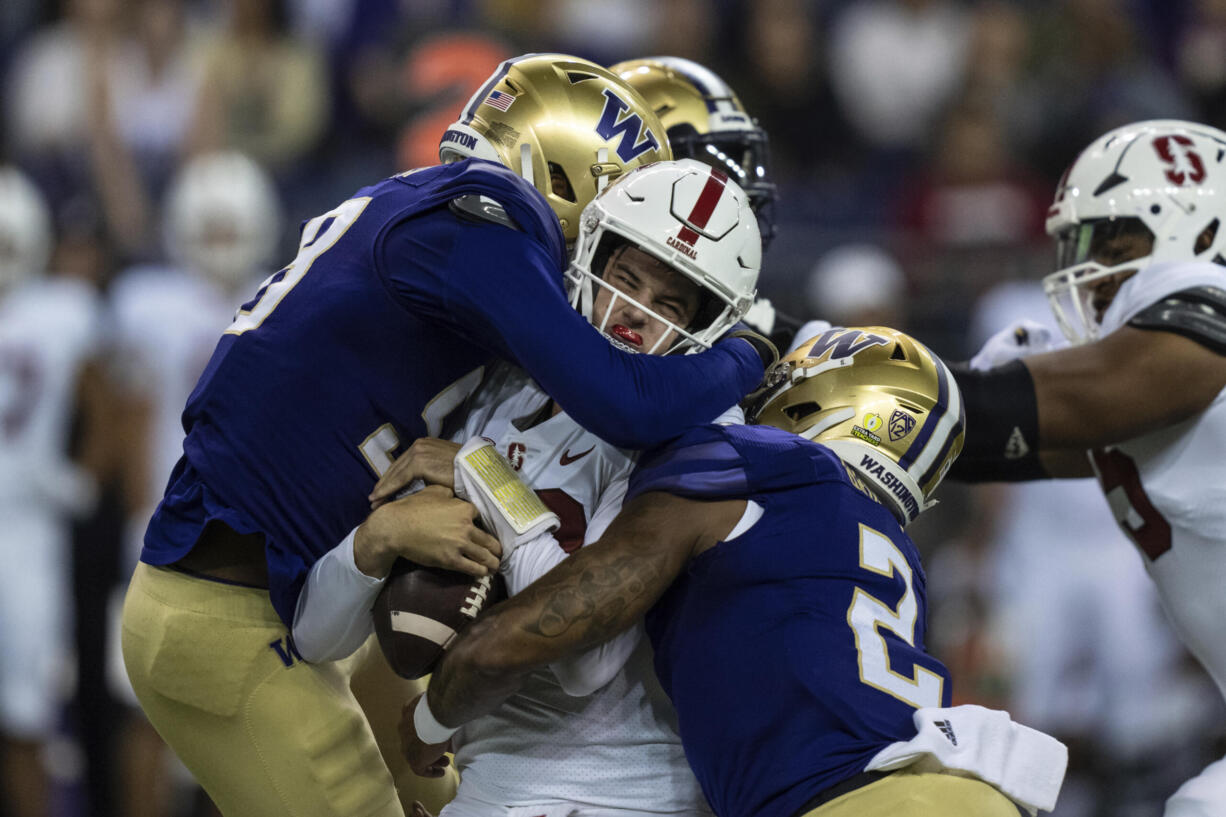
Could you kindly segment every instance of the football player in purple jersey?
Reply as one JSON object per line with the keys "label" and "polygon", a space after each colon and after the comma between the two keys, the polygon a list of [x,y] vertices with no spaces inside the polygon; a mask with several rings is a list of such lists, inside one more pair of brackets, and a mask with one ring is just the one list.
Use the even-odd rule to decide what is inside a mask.
{"label": "football player in purple jersey", "polygon": [[[669,154],[659,121],[630,87],[596,64],[563,55],[530,55],[503,62],[441,139],[442,166],[410,171],[375,184],[303,225],[298,256],[264,282],[227,328],[184,411],[185,448],[150,524],[125,603],[122,646],[129,676],[146,715],[225,813],[271,815],[400,815],[402,809],[369,727],[347,688],[348,666],[324,659],[332,635],[304,624],[303,609],[324,609],[309,621],[334,627],[369,626],[369,617],[347,615],[398,557],[481,575],[498,567],[499,542],[473,525],[474,510],[441,489],[428,489],[368,514],[367,494],[400,448],[433,434],[480,382],[484,364],[501,357],[522,365],[581,424],[617,445],[643,448],[717,415],[760,380],[769,343],[729,339],[698,355],[657,357],[616,350],[566,302],[562,276],[580,209],[614,177]],[[411,516],[413,535],[401,536],[389,513]],[[310,574],[317,592],[303,592]]]}

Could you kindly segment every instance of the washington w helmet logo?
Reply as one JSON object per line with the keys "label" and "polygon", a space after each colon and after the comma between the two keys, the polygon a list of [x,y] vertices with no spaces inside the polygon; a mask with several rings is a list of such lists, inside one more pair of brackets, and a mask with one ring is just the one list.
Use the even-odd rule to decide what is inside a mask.
{"label": "washington w helmet logo", "polygon": [[645,129],[642,118],[637,114],[622,115],[629,110],[629,105],[606,87],[603,91],[606,101],[596,131],[599,136],[610,141],[620,136],[616,152],[623,163],[628,163],[649,150],[659,150],[659,141],[649,128]]}

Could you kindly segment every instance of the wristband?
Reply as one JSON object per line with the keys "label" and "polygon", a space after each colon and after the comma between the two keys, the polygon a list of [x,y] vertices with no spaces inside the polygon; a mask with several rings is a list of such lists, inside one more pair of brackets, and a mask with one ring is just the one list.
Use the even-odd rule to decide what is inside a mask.
{"label": "wristband", "polygon": [[435,718],[428,705],[427,694],[423,693],[415,708],[413,717],[414,725],[418,738],[427,745],[433,745],[445,743],[458,731],[459,727],[446,727]]}
{"label": "wristband", "polygon": [[1035,389],[1032,376],[1021,360],[1014,360],[1001,366],[984,371],[973,370],[967,364],[954,364],[949,367],[960,389],[967,418],[965,442],[962,452],[949,470],[948,477],[953,480],[966,482],[1025,481],[1043,478],[1046,474],[1039,459],[1041,446]]}

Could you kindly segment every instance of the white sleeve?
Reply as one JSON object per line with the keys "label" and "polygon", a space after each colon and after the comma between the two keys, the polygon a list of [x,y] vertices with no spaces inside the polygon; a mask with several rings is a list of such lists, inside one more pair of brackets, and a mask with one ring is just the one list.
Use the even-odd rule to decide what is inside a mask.
{"label": "white sleeve", "polygon": [[356,529],[312,566],[297,603],[292,628],[292,636],[298,652],[306,661],[314,663],[338,660],[348,656],[363,644],[373,630],[371,607],[385,581],[368,576],[358,569],[354,561],[353,546]]}
{"label": "white sleeve", "polygon": [[[620,670],[637,645],[642,634],[640,625],[588,650],[550,664],[550,668],[566,693],[577,697],[589,695],[608,683]],[[515,595],[563,561],[568,555],[551,533],[545,533],[517,547],[504,562],[501,569],[509,595]],[[585,545],[596,540],[620,510],[627,486],[626,479],[618,479],[605,491],[597,508],[587,526]]]}

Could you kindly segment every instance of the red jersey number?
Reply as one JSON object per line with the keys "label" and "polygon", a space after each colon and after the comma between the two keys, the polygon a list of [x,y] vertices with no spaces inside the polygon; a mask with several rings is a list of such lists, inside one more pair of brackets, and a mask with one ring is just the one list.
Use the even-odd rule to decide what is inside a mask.
{"label": "red jersey number", "polygon": [[1103,490],[1119,524],[1147,557],[1153,562],[1172,547],[1172,538],[1170,525],[1152,503],[1143,488],[1135,462],[1125,454],[1116,449],[1091,451],[1091,455]]}

